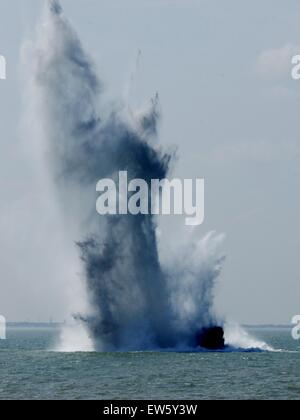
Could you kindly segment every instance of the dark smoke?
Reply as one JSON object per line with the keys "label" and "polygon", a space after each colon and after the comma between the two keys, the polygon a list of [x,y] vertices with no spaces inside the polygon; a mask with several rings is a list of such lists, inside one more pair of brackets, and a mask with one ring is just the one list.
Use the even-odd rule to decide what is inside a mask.
{"label": "dark smoke", "polygon": [[91,310],[88,314],[79,314],[75,317],[85,324],[93,340],[96,349],[151,348],[169,348],[182,344],[190,345],[199,329],[216,324],[213,308],[213,289],[223,258],[215,251],[220,239],[211,234],[196,244],[192,243],[182,248],[180,256],[170,264],[172,269],[160,262],[156,233],[156,221],[152,215],[128,215],[100,217],[95,211],[97,181],[102,178],[117,178],[118,171],[128,171],[128,179],[141,178],[150,183],[150,179],[162,179],[167,176],[172,157],[153,145],[152,139],[157,136],[160,115],[157,95],[152,101],[148,110],[134,119],[124,118],[123,111],[108,108],[101,102],[103,85],[98,79],[94,66],[64,15],[59,1],[48,1],[46,24],[42,27],[39,41],[35,47],[34,90],[39,99],[37,113],[42,125],[42,134],[47,141],[52,172],[57,184],[58,196],[63,208],[80,228],[81,239],[78,243]]}

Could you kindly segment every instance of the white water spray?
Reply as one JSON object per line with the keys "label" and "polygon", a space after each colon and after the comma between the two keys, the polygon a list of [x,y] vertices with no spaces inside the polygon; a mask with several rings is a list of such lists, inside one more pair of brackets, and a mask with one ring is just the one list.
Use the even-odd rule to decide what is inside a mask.
{"label": "white water spray", "polygon": [[172,156],[162,151],[152,140],[158,135],[157,123],[160,115],[157,95],[142,112],[129,112],[126,103],[123,109],[110,109],[102,101],[101,89],[103,84],[76,34],[66,18],[58,1],[48,0],[43,23],[39,28],[38,39],[31,47],[29,68],[32,75],[29,92],[32,127],[40,142],[46,145],[50,172],[55,183],[57,198],[66,221],[66,232],[71,248],[75,236],[81,260],[82,279],[86,293],[84,304],[74,300],[72,309],[76,323],[63,330],[59,348],[64,351],[119,350],[130,349],[139,350],[153,348],[174,348],[192,345],[198,331],[217,323],[213,305],[215,284],[220,272],[224,257],[218,249],[223,237],[214,234],[210,234],[181,248],[180,253],[171,261],[161,264],[156,233],[156,219],[151,215],[98,217],[95,208],[95,187],[98,179],[115,176],[120,171],[127,171],[131,178],[142,178],[149,183],[151,179],[162,179],[166,177]]}

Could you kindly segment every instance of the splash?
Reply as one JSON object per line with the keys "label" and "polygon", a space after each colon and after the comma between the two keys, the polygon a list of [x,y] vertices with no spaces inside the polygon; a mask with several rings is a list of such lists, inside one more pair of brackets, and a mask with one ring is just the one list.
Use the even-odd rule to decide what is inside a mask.
{"label": "splash", "polygon": [[118,171],[128,171],[128,179],[143,178],[148,184],[153,179],[166,179],[173,156],[162,151],[155,142],[160,117],[159,100],[157,94],[143,110],[128,110],[128,106],[109,106],[103,102],[103,84],[77,35],[66,18],[58,1],[50,0],[47,5],[36,43],[31,46],[30,63],[32,78],[30,89],[32,119],[39,128],[39,138],[47,147],[49,169],[55,182],[57,198],[66,221],[66,232],[70,239],[76,236],[81,262],[82,276],[87,293],[88,309],[83,310],[74,302],[73,311],[76,324],[63,331],[60,350],[97,350],[101,351],[130,349],[139,350],[153,348],[166,349],[192,345],[195,336],[201,329],[217,324],[213,304],[215,283],[219,275],[224,257],[219,250],[223,237],[212,233],[201,239],[189,239],[188,243],[181,247],[172,261],[161,261],[158,244],[156,219],[151,215],[127,215],[98,217],[95,209],[97,181],[102,178],[117,178]]}
{"label": "splash", "polygon": [[263,341],[257,339],[252,336],[240,326],[235,323],[225,323],[225,342],[229,349],[238,349],[242,351],[244,350],[261,351],[273,351],[275,350]]}
{"label": "splash", "polygon": [[59,342],[54,344],[53,351],[70,353],[77,352],[93,352],[95,349],[95,347],[92,339],[84,325],[78,323],[73,320],[64,325],[60,333]]}

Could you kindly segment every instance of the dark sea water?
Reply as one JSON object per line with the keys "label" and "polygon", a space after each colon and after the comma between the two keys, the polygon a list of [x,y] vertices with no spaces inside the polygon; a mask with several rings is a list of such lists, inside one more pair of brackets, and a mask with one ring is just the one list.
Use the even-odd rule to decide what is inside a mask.
{"label": "dark sea water", "polygon": [[167,352],[94,353],[61,353],[49,351],[58,333],[56,328],[24,328],[10,327],[7,333],[7,340],[0,340],[0,399],[172,399],[300,399],[300,341],[293,341],[290,329],[278,328],[267,328],[251,329],[251,334],[264,341],[278,351],[267,352],[221,352],[217,353]]}

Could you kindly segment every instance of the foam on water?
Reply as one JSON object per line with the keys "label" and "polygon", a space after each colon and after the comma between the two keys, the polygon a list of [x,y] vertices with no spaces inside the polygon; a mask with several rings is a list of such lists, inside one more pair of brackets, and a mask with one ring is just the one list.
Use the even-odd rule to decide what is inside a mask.
{"label": "foam on water", "polygon": [[274,351],[274,349],[264,342],[255,338],[239,325],[236,323],[226,323],[224,328],[225,334],[225,343],[227,347],[228,345],[228,350],[247,350],[247,351],[251,350],[256,351],[254,350],[261,351]]}

